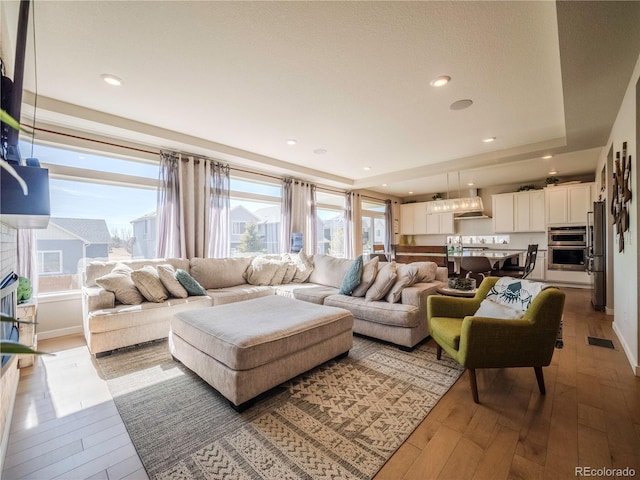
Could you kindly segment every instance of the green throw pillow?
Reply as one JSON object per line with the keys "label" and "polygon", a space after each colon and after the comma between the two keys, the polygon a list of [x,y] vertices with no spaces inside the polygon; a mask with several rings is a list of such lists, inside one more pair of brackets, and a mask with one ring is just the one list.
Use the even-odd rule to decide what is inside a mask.
{"label": "green throw pillow", "polygon": [[349,295],[350,296],[356,288],[360,284],[362,279],[363,265],[363,260],[361,255],[356,258],[353,264],[346,273],[343,279],[340,290],[339,289],[339,294]]}
{"label": "green throw pillow", "polygon": [[189,294],[195,296],[202,296],[206,295],[206,291],[187,271],[180,269],[176,269],[176,278]]}

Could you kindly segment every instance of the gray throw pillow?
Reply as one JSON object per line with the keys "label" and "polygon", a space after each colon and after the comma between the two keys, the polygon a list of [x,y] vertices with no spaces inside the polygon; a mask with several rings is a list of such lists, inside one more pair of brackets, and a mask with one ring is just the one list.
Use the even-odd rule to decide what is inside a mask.
{"label": "gray throw pillow", "polygon": [[206,295],[206,290],[186,271],[181,269],[177,269],[176,274],[176,278],[189,294],[195,296],[202,296]]}
{"label": "gray throw pillow", "polygon": [[362,254],[356,258],[353,264],[346,273],[343,279],[339,293],[345,295],[351,295],[356,287],[361,283],[363,268],[363,263]]}
{"label": "gray throw pillow", "polygon": [[374,281],[378,270],[379,258],[375,257],[364,264],[363,268],[362,277],[360,284],[355,288],[352,294],[353,297],[364,297],[367,291]]}
{"label": "gray throw pillow", "polygon": [[367,291],[365,295],[366,301],[374,301],[382,299],[384,297],[394,284],[397,277],[396,270],[396,262],[390,262],[382,267],[377,274],[374,282]]}

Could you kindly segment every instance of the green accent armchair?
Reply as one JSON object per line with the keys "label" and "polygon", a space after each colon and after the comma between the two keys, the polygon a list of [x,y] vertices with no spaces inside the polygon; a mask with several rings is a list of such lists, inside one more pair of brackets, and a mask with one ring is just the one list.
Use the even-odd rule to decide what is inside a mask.
{"label": "green accent armchair", "polygon": [[534,367],[540,394],[546,394],[542,367],[550,364],[554,350],[557,332],[562,318],[565,294],[556,288],[547,288],[536,296],[522,318],[518,320],[508,320],[473,316],[499,277],[486,277],[473,298],[462,298],[432,295],[427,298],[427,318],[430,334],[437,344],[437,358],[441,359],[441,353],[443,349],[455,360],[469,371],[470,381],[474,402],[479,404],[475,368]]}

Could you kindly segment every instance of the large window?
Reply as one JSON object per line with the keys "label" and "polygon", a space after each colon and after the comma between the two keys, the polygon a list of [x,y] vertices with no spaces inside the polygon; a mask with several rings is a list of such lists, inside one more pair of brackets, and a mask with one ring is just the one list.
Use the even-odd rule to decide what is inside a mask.
{"label": "large window", "polygon": [[362,239],[363,253],[370,253],[374,250],[374,245],[381,246],[385,245],[386,234],[385,203],[381,201],[362,200],[361,204],[362,214]]}
{"label": "large window", "polygon": [[156,208],[158,167],[147,163],[77,152],[69,149],[34,144],[31,154],[31,145],[22,143],[20,147],[22,152],[39,159],[42,166],[48,168],[50,173],[50,194],[51,216],[48,228],[36,231],[39,280],[39,291],[45,293],[80,288],[80,274],[86,262],[93,260],[129,260],[135,258],[154,258],[156,253]]}
{"label": "large window", "polygon": [[316,191],[317,211],[318,220],[317,227],[317,241],[316,252],[322,253],[338,257],[344,257],[345,253],[345,222],[345,198],[343,194],[338,194],[321,191]]}
{"label": "large window", "polygon": [[231,225],[230,250],[232,256],[254,255],[258,253],[276,254],[280,252],[281,197],[282,193],[280,182],[276,180],[270,181],[241,178],[232,176],[230,180],[231,199],[230,206],[230,221]]}

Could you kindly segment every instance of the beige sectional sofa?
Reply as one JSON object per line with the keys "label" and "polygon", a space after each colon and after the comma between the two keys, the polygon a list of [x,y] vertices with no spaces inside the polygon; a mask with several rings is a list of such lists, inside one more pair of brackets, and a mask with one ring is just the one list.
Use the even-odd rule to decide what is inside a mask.
{"label": "beige sectional sofa", "polygon": [[[102,354],[118,348],[168,337],[170,320],[176,313],[199,308],[227,304],[275,294],[318,304],[343,308],[350,311],[354,317],[354,332],[390,342],[405,348],[411,348],[428,336],[426,320],[426,298],[447,281],[447,268],[437,267],[434,280],[427,283],[417,283],[402,289],[400,301],[393,303],[384,300],[371,301],[364,297],[355,297],[339,294],[343,278],[355,261],[317,254],[313,256],[313,270],[305,283],[290,283],[274,285],[254,285],[247,282],[246,273],[253,261],[252,257],[242,258],[208,259],[201,258],[137,260],[121,262],[90,262],[83,275],[83,328],[88,347],[92,354]],[[148,265],[155,266],[169,264],[175,268],[185,270],[206,289],[207,295],[182,298],[169,298],[163,302],[157,303],[145,301],[138,305],[125,305],[117,302],[114,294],[97,285],[95,280],[110,273],[118,263],[122,263],[135,270]]]}

